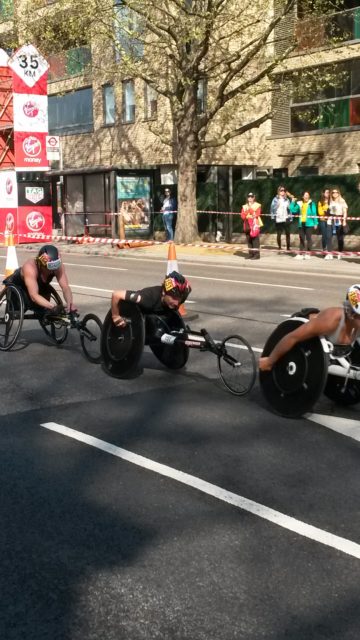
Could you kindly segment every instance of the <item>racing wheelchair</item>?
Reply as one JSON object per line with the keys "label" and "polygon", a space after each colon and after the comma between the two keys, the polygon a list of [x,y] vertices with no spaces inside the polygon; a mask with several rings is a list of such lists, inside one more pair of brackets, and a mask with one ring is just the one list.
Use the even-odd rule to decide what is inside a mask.
{"label": "racing wheelchair", "polygon": [[206,330],[194,331],[184,324],[183,318],[177,311],[169,310],[163,314],[143,313],[135,303],[121,301],[121,314],[126,320],[126,326],[122,328],[113,325],[111,309],[105,318],[101,338],[101,348],[103,367],[108,374],[115,377],[125,379],[139,375],[139,364],[145,345],[148,345],[158,360],[169,369],[180,369],[186,365],[191,348],[213,353],[217,358],[218,370],[223,383],[231,393],[241,396],[249,392],[255,383],[256,375],[256,361],[251,347],[245,339],[238,335],[230,335],[220,342],[215,342]]}
{"label": "racing wheelchair", "polygon": [[[333,345],[324,337],[315,337],[297,344],[276,363],[271,371],[259,371],[259,377],[261,390],[271,408],[277,413],[285,417],[298,418],[311,411],[314,405],[323,393],[333,401],[344,406],[355,404],[360,401],[360,345],[356,340],[343,356],[335,355]],[[262,356],[267,357],[279,341],[286,335],[308,321],[309,317],[304,317],[299,314],[287,319],[278,326],[269,337],[264,347]],[[319,311],[314,309],[308,311],[315,312]]]}
{"label": "racing wheelchair", "polygon": [[[8,351],[14,346],[20,334],[24,320],[38,320],[43,330],[52,343],[60,345],[66,341],[69,328],[76,328],[79,332],[81,345],[86,358],[92,363],[101,363],[100,339],[102,327],[102,321],[94,314],[86,314],[82,320],[76,312],[46,312],[28,309],[21,288],[11,283],[5,285],[0,294],[0,351]],[[62,300],[55,289],[49,284],[49,300],[60,308],[62,307]]]}

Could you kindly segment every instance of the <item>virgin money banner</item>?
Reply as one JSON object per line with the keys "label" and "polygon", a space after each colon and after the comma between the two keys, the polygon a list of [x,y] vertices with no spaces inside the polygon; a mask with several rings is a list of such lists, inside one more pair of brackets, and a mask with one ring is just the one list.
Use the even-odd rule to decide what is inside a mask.
{"label": "virgin money banner", "polygon": [[50,235],[52,234],[52,208],[48,206],[31,207],[27,206],[18,206],[18,227],[17,231],[19,235],[19,242],[27,242],[38,241],[39,237],[39,234]]}
{"label": "virgin money banner", "polygon": [[7,65],[12,69],[13,77],[13,92],[17,93],[43,95],[47,95],[47,78],[49,66],[45,59],[33,45],[27,44],[18,49],[11,57]]}
{"label": "virgin money banner", "polygon": [[16,172],[11,170],[9,171],[0,171],[0,203],[2,208],[16,208],[18,204],[18,193],[16,177]]}
{"label": "virgin money banner", "polygon": [[16,92],[13,96],[14,130],[14,131],[31,132],[48,132],[48,100],[46,95],[16,94]]}
{"label": "virgin money banner", "polygon": [[46,156],[46,132],[35,133],[14,131],[14,138],[15,164],[17,171],[32,171],[49,170],[49,165]]}

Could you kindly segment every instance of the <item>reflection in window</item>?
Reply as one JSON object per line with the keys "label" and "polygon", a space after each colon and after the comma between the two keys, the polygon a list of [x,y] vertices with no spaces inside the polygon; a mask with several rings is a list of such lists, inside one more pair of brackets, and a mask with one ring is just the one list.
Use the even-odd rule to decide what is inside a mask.
{"label": "reflection in window", "polygon": [[144,113],[145,119],[155,119],[157,116],[157,91],[153,87],[146,83],[145,82],[144,89],[144,98],[145,102],[144,109]]}
{"label": "reflection in window", "polygon": [[103,88],[103,120],[105,125],[111,125],[115,123],[116,114],[115,111],[115,100],[114,85],[104,85]]}
{"label": "reflection in window", "polygon": [[60,95],[49,96],[48,102],[49,118],[49,133],[69,134],[88,132],[93,130],[93,93],[92,88],[86,88]]}
{"label": "reflection in window", "polygon": [[206,80],[201,78],[198,82],[197,89],[197,114],[201,114],[205,113],[206,109]]}
{"label": "reflection in window", "polygon": [[135,121],[135,89],[133,80],[127,80],[122,83],[122,122],[127,123],[131,123]]}
{"label": "reflection in window", "polygon": [[138,59],[142,58],[144,49],[143,43],[139,38],[143,31],[143,27],[140,16],[133,10],[126,6],[121,1],[117,0],[115,4],[115,26],[114,26],[117,45],[116,50],[118,62],[123,54],[134,57]]}

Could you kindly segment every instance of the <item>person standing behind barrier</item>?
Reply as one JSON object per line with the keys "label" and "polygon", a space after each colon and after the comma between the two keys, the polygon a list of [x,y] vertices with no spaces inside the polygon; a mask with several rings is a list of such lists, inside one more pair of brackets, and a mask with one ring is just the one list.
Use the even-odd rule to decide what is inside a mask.
{"label": "person standing behind barrier", "polygon": [[[316,204],[311,200],[309,191],[305,191],[301,200],[295,202],[295,198],[291,203],[290,208],[291,213],[298,216],[298,223],[300,246],[300,251],[305,252],[305,243],[308,252],[311,252],[312,248],[312,231],[317,229],[318,221]],[[310,253],[300,253],[294,257],[300,259],[310,259]]]}
{"label": "person standing behind barrier", "polygon": [[163,203],[161,209],[163,216],[163,221],[166,234],[166,241],[173,241],[174,237],[174,228],[173,224],[177,206],[176,199],[172,197],[170,189],[166,188],[164,192],[164,198]]}
{"label": "person standing behind barrier", "polygon": [[318,203],[318,220],[319,228],[321,233],[322,251],[325,252],[329,252],[323,257],[326,259],[333,259],[332,252],[332,220],[330,214],[330,210],[329,206],[330,200],[330,189],[326,188],[321,192],[321,197]]}
{"label": "person standing behind barrier", "polygon": [[262,226],[261,215],[261,207],[260,203],[256,202],[254,193],[248,193],[247,198],[247,203],[243,205],[240,214],[244,224],[243,225],[244,232],[246,236],[247,244],[249,251],[248,259],[260,259],[260,227]]}
{"label": "person standing behind barrier", "polygon": [[290,204],[291,204],[284,186],[279,186],[277,190],[277,194],[272,200],[270,208],[271,219],[275,221],[275,224],[277,236],[277,243],[279,251],[281,251],[281,239],[282,233],[285,233],[287,251],[290,251],[290,226],[292,221],[292,217],[290,211]]}
{"label": "person standing behind barrier", "polygon": [[[331,196],[329,205],[330,213],[333,217],[335,229],[335,233],[337,237],[338,248],[338,252],[341,252],[344,250],[344,229],[347,223],[347,216],[348,208],[347,204],[341,194],[340,190],[334,187],[331,192]],[[336,256],[341,259],[340,253]]]}

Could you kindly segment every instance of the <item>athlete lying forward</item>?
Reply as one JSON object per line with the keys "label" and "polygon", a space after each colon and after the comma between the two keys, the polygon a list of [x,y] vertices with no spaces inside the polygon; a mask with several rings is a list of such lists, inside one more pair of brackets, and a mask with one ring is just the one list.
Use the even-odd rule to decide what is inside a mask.
{"label": "athlete lying forward", "polygon": [[344,356],[348,354],[357,337],[360,336],[360,284],[354,284],[348,289],[345,300],[342,307],[331,307],[319,312],[318,314],[312,313],[308,322],[303,324],[283,337],[274,348],[269,356],[259,358],[259,367],[261,371],[270,371],[277,362],[297,344],[308,339],[315,337],[325,337],[334,345],[333,355]]}

